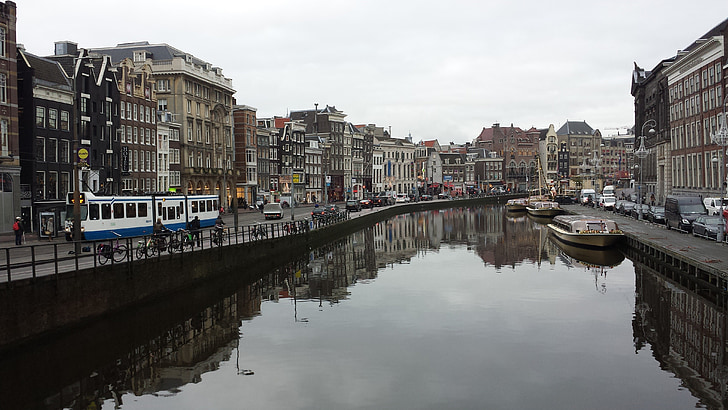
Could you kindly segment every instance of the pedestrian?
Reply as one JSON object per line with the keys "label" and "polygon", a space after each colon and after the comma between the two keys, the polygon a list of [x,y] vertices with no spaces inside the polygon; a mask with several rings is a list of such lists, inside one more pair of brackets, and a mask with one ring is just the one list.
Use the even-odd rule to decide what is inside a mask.
{"label": "pedestrian", "polygon": [[196,217],[190,222],[190,230],[192,234],[193,240],[197,241],[196,242],[196,246],[200,247],[200,221],[198,216],[194,216]]}
{"label": "pedestrian", "polygon": [[163,225],[162,220],[161,218],[158,218],[156,223],[154,224],[153,231],[154,234],[160,234],[166,231],[167,230],[165,226]]}
{"label": "pedestrian", "polygon": [[15,244],[18,245],[22,245],[23,231],[23,226],[22,222],[21,217],[17,216],[15,221],[13,225],[13,229],[15,236]]}

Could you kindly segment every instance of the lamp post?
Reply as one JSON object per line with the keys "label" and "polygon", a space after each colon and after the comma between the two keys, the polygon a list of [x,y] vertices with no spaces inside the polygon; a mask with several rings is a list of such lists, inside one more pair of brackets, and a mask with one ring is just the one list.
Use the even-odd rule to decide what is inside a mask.
{"label": "lamp post", "polygon": [[720,213],[723,229],[719,230],[717,238],[722,243],[724,239],[725,223],[723,213],[725,209],[724,204],[725,189],[724,187],[726,183],[724,153],[726,145],[728,145],[728,126],[726,123],[726,102],[728,102],[728,96],[723,99],[723,111],[722,124],[719,130],[716,132],[711,133],[711,139],[716,145],[720,146],[720,164],[719,168],[720,194]]}
{"label": "lamp post", "polygon": [[[634,153],[636,157],[640,159],[640,183],[638,188],[639,202],[639,220],[643,220],[643,205],[642,190],[644,167],[643,162],[644,158],[648,157],[649,152],[645,147],[645,140],[647,137],[644,131],[646,126],[651,125],[651,127],[655,127],[657,125],[655,119],[649,119],[643,123],[641,130],[641,134],[638,138],[640,139],[640,146],[638,150]],[[648,132],[650,136],[654,135],[656,132],[654,128],[650,128]]]}

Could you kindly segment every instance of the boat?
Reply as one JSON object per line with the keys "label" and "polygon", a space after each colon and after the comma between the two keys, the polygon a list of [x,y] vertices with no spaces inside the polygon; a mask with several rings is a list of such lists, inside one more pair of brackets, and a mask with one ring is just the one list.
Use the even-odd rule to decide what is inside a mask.
{"label": "boat", "polygon": [[529,215],[537,217],[542,217],[549,218],[554,217],[563,213],[563,210],[557,202],[553,201],[536,201],[529,204],[526,208]]}
{"label": "boat", "polygon": [[518,198],[514,199],[509,199],[506,204],[506,207],[507,211],[512,212],[524,212],[526,211],[527,201],[525,198]]}
{"label": "boat", "polygon": [[601,218],[582,215],[558,215],[553,218],[552,222],[548,225],[550,233],[562,242],[573,245],[594,248],[606,248],[613,247],[625,237],[615,221],[608,219]]}

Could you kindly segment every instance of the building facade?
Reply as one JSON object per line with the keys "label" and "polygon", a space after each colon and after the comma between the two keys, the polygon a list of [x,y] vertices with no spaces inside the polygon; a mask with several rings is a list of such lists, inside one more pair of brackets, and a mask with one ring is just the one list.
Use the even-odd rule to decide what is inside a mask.
{"label": "building facade", "polygon": [[134,63],[131,58],[126,58],[117,64],[118,86],[120,97],[119,107],[120,127],[122,193],[140,195],[144,193],[167,190],[158,183],[158,174],[157,163],[161,162],[163,166],[162,173],[168,180],[168,157],[169,153],[168,138],[164,143],[158,159],[157,126],[157,101],[154,89],[155,84],[150,66],[144,62]]}
{"label": "building facade", "polygon": [[[11,1],[0,3],[0,183],[0,204],[3,210],[0,220],[0,229],[10,232],[16,216],[21,216],[20,202],[21,198],[21,178],[18,112],[18,107],[16,47],[16,30],[17,12],[16,3]],[[23,198],[27,197],[29,193],[23,193]],[[29,215],[21,215],[25,218],[29,218]]]}
{"label": "building facade", "polygon": [[232,80],[223,75],[222,69],[183,51],[165,44],[151,44],[147,42],[121,43],[114,47],[94,48],[93,52],[110,56],[114,63],[129,57],[135,63],[146,63],[150,65],[156,81],[157,110],[172,112],[181,125],[181,185],[187,194],[217,194],[223,204],[229,205],[235,188],[233,162],[232,127],[233,89]]}
{"label": "building facade", "polygon": [[28,195],[23,196],[20,203],[26,230],[34,232],[45,237],[54,237],[62,229],[66,216],[66,196],[72,189],[74,139],[71,130],[74,94],[71,80],[57,62],[33,55],[22,49],[18,49],[18,93],[21,175],[17,181]]}
{"label": "building facade", "polygon": [[236,185],[236,197],[238,201],[238,206],[245,204],[254,204],[255,202],[258,190],[258,161],[257,128],[256,108],[245,105],[234,105],[233,110],[234,133],[235,139],[235,160],[234,164]]}

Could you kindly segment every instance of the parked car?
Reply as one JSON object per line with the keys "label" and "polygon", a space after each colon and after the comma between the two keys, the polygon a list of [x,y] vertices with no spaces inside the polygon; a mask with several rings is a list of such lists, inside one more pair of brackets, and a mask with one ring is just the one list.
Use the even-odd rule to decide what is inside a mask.
{"label": "parked car", "polygon": [[283,219],[283,211],[282,207],[280,203],[269,203],[264,205],[263,212],[265,219]]}
{"label": "parked car", "polygon": [[669,230],[673,228],[687,232],[692,231],[692,223],[698,216],[707,214],[706,209],[700,197],[696,196],[684,196],[670,195],[666,198],[665,207],[665,211],[666,225]]}
{"label": "parked car", "polygon": [[398,203],[405,203],[410,202],[410,199],[408,195],[404,194],[398,194],[396,197],[395,202]]}
{"label": "parked car", "polygon": [[334,216],[340,212],[338,206],[331,204],[327,205],[322,205],[314,207],[311,213],[312,218],[317,220],[322,219],[326,219],[330,217]]}
{"label": "parked car", "polygon": [[377,206],[385,206],[394,204],[394,197],[384,192],[382,192],[374,198],[376,207]]}
{"label": "parked car", "polygon": [[372,208],[374,207],[374,203],[372,199],[368,198],[364,198],[366,199],[362,199],[358,202],[360,202],[361,208]]}
{"label": "parked car", "polygon": [[602,196],[600,199],[599,204],[599,208],[603,209],[604,210],[613,210],[616,203],[616,198],[613,196]]}
{"label": "parked car", "polygon": [[635,219],[639,219],[640,211],[641,209],[643,220],[649,209],[649,205],[647,204],[634,204],[632,208],[629,212],[629,216],[630,216]]}
{"label": "parked car", "polygon": [[345,209],[352,212],[357,212],[361,211],[361,205],[359,201],[357,200],[347,200],[346,202]]}
{"label": "parked car", "polygon": [[420,200],[425,201],[429,201],[433,199],[433,197],[431,195],[425,194],[421,196],[420,195]]}
{"label": "parked car", "polygon": [[721,216],[711,215],[700,215],[692,222],[692,232],[694,236],[700,236],[708,239],[717,240],[717,236],[720,231],[723,230],[725,238],[725,225]]}
{"label": "parked car", "polygon": [[632,209],[636,204],[634,202],[625,200],[621,202],[617,210],[618,213],[627,216],[629,215]]}
{"label": "parked car", "polygon": [[651,206],[647,213],[647,218],[650,222],[665,225],[665,208],[662,206]]}

